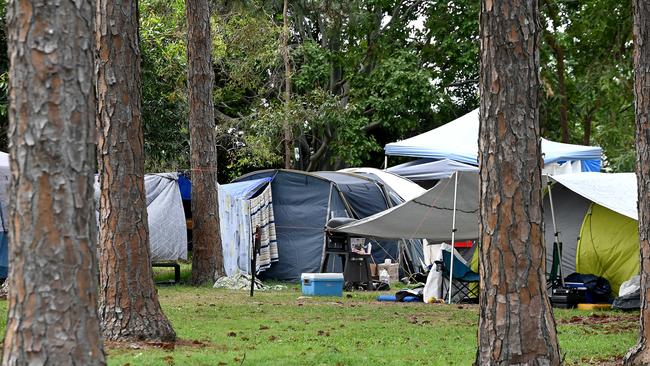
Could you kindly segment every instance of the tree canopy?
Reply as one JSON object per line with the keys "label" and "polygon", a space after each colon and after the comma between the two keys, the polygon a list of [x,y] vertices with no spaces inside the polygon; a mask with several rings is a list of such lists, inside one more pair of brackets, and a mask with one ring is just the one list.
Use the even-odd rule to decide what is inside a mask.
{"label": "tree canopy", "polygon": [[[383,161],[382,145],[432,129],[478,107],[478,2],[465,0],[439,1],[403,0],[289,1],[290,52],[292,92],[289,108],[283,108],[284,69],[281,51],[282,1],[247,0],[243,2],[213,1],[211,15],[215,77],[214,98],[221,182],[225,182],[250,170],[283,166],[282,125],[289,120],[300,159],[294,160],[295,168],[307,170],[332,169],[355,165],[379,166]],[[603,146],[608,170],[631,171],[634,165],[634,121],[632,83],[632,14],[630,1],[590,0],[577,2],[544,0],[540,4],[542,26],[540,116],[543,136],[554,140]],[[144,0],[140,1],[143,98],[142,109],[145,131],[146,171],[189,169],[189,135],[187,123],[186,70],[186,24],[183,0]],[[0,52],[0,127],[6,130],[6,54]],[[5,47],[4,28],[0,32],[0,47]],[[0,149],[6,150],[6,138],[0,139]],[[568,133],[563,136],[563,123]]]}

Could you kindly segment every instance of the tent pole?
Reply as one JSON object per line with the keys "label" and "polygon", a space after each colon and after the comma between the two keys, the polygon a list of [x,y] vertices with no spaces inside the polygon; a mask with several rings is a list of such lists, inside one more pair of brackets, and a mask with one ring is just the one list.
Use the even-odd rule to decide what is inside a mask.
{"label": "tent pole", "polygon": [[452,222],[451,245],[450,268],[449,279],[449,283],[448,304],[451,304],[452,296],[453,278],[454,256],[455,235],[456,229],[456,212],[457,198],[458,176],[458,171],[455,172],[454,192]]}
{"label": "tent pole", "polygon": [[386,171],[387,169],[388,161],[388,157],[389,156],[385,155],[384,164],[384,169],[382,170]]}
{"label": "tent pole", "polygon": [[559,233],[557,229],[556,221],[554,213],[554,208],[552,192],[550,177],[547,182],[550,206],[554,232],[554,245],[558,253],[559,264],[558,265],[558,270],[562,286],[564,287],[564,279],[562,271],[562,254],[559,242]]}

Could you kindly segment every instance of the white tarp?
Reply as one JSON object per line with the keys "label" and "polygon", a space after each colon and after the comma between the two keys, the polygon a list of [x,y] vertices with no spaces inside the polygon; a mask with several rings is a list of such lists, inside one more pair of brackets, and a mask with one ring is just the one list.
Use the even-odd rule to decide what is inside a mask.
{"label": "white tarp", "polygon": [[[220,227],[225,272],[228,277],[241,273],[250,274],[251,268],[251,252],[253,237],[253,227],[261,226],[261,248],[257,263],[258,272],[269,268],[272,262],[276,262],[278,258],[277,242],[275,234],[271,189],[268,178],[255,180],[239,182],[219,186],[219,205]],[[266,183],[266,188],[252,200],[251,197]]]}
{"label": "white tarp", "polygon": [[396,174],[402,177],[407,178],[413,181],[438,180],[448,178],[456,171],[477,171],[479,167],[447,159],[439,160],[423,159],[419,159],[414,161],[409,162],[388,168],[388,172]]}
{"label": "white tarp", "polygon": [[[181,195],[179,190],[177,173],[146,174],[144,180],[145,186],[151,253],[151,261],[171,261],[187,259],[187,238],[186,223]],[[95,195],[96,209],[99,210],[100,186],[96,176],[95,187]]]}
{"label": "white tarp", "polygon": [[[398,142],[390,143],[385,146],[386,155],[402,156],[437,159],[449,159],[478,166],[479,109],[477,109],[457,119],[442,126],[427,132]],[[541,148],[545,164],[561,161],[582,160],[601,160],[602,149],[597,147],[560,143],[547,140],[542,137]]]}
{"label": "white tarp", "polygon": [[[428,239],[433,242],[439,242],[451,239],[453,203],[455,180],[452,176],[451,178],[440,180],[436,185],[418,197],[387,210],[336,229],[338,231],[347,233],[380,238]],[[458,172],[458,183],[456,213],[456,240],[469,240],[478,238],[478,205],[479,199],[478,174],[474,172]]]}
{"label": "white tarp", "polygon": [[9,154],[4,152],[0,152],[0,214],[1,224],[0,231],[8,232],[8,214],[9,192],[10,179]]}
{"label": "white tarp", "polygon": [[346,168],[339,171],[345,172],[371,175],[376,177],[396,193],[405,201],[412,199],[424,193],[425,189],[414,183],[409,180],[392,173],[374,168]]}
{"label": "white tarp", "polygon": [[561,184],[572,191],[588,199],[589,200],[627,217],[638,220],[637,201],[637,185],[635,173],[610,173],[585,172],[581,173],[558,175],[552,176],[551,179]]}

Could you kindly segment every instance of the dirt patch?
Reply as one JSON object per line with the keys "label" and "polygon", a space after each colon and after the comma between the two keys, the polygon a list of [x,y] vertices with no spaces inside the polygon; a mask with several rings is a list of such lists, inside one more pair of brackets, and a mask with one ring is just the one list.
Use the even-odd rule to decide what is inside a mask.
{"label": "dirt patch", "polygon": [[109,350],[119,350],[117,349],[126,350],[151,349],[155,348],[172,351],[177,347],[201,348],[210,347],[214,347],[219,348],[219,346],[212,344],[208,341],[178,339],[174,342],[128,342],[106,341],[104,343],[105,348]]}
{"label": "dirt patch", "polygon": [[614,334],[633,331],[637,330],[639,326],[638,322],[639,320],[638,315],[618,315],[596,314],[592,314],[587,316],[576,316],[566,319],[561,319],[558,323],[565,325],[570,325],[583,326],[586,333],[593,333],[595,332],[607,334]]}
{"label": "dirt patch", "polygon": [[631,314],[629,315],[619,315],[597,314],[592,314],[587,316],[574,316],[570,318],[566,319],[561,319],[559,323],[564,324],[591,325],[601,324],[618,323],[627,322],[631,322],[635,323],[639,321],[639,316]]}

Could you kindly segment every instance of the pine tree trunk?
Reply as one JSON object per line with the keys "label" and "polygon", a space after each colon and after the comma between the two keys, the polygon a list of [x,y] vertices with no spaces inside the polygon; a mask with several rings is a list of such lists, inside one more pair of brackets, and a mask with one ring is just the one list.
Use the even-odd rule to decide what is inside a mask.
{"label": "pine tree trunk", "polygon": [[650,219],[650,160],[650,122],[649,117],[650,109],[650,3],[646,0],[634,0],[634,36],[635,48],[634,53],[635,89],[636,137],[636,170],[638,194],[638,221],[640,245],[640,270],[641,300],[640,331],[637,345],[631,349],[625,358],[625,365],[650,365],[650,349],[648,342],[650,335],[650,307],[648,303],[650,296],[650,235],[649,231]]}
{"label": "pine tree trunk", "polygon": [[94,205],[95,133],[95,107],[93,89],[93,44],[94,2],[85,0],[56,2],[10,0],[7,5],[7,16],[10,92],[10,161],[12,177],[10,197],[10,282],[9,306],[3,357],[3,365],[49,364],[54,365],[105,365],[97,309],[96,229]]}
{"label": "pine tree trunk", "polygon": [[186,11],[188,30],[187,52],[188,66],[188,94],[192,181],[192,218],[193,222],[192,283],[201,284],[214,281],[214,277],[224,275],[222,251],[220,233],[217,184],[217,156],[214,130],[215,124],[212,95],[214,75],[211,59],[211,49],[210,14],[208,0],[186,0]]}
{"label": "pine tree trunk", "polygon": [[143,130],[140,111],[141,99],[140,55],[138,29],[138,6],[136,0],[98,0],[96,9],[97,85],[98,112],[97,116],[99,177],[101,190],[100,201],[100,285],[99,312],[103,334],[106,339],[120,341],[135,340],[175,341],[175,332],[160,307],[151,269],[146,197],[144,185],[144,161]]}
{"label": "pine tree trunk", "polygon": [[538,99],[539,41],[538,5],[536,0],[517,1],[513,0],[496,1],[482,0],[480,21],[481,29],[481,92],[479,154],[481,196],[480,201],[480,310],[476,365],[559,365],[560,361],[555,322],[546,292],[544,243],[543,238],[540,139]]}

